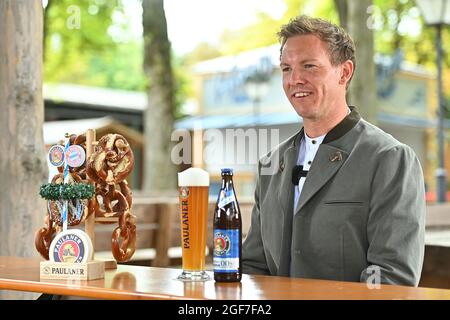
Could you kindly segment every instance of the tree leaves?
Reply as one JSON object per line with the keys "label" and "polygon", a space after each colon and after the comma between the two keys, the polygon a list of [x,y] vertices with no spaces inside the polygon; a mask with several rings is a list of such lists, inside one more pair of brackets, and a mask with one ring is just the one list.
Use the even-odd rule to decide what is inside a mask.
{"label": "tree leaves", "polygon": [[[46,82],[72,83],[129,90],[144,91],[146,83],[142,68],[142,39],[133,38],[129,30],[129,20],[124,11],[124,7],[121,0],[49,0],[45,15],[45,56],[44,69]],[[75,22],[79,22],[78,29]]]}

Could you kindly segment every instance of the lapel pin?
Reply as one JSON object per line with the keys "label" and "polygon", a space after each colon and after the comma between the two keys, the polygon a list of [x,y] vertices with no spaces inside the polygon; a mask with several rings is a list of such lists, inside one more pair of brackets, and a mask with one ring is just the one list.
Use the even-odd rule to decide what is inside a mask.
{"label": "lapel pin", "polygon": [[329,160],[332,162],[339,161],[340,161],[342,160],[342,156],[341,152],[335,152],[335,153],[331,155]]}

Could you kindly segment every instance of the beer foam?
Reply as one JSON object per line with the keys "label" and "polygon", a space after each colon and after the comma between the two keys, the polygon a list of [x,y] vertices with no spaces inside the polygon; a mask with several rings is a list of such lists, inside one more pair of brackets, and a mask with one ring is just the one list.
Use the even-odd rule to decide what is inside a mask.
{"label": "beer foam", "polygon": [[209,173],[206,171],[202,169],[198,168],[190,168],[182,172],[178,173],[178,185],[181,186],[209,186]]}

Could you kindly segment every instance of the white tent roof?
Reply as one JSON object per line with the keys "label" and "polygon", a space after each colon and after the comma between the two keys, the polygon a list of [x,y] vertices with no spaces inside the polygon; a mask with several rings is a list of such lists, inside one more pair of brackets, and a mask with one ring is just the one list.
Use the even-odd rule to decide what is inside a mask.
{"label": "white tent roof", "polygon": [[80,134],[85,132],[89,129],[97,129],[111,124],[115,121],[110,117],[104,117],[102,118],[60,121],[45,122],[43,126],[44,136],[44,143],[47,145],[58,143],[59,141],[64,139],[65,133],[76,134]]}
{"label": "white tent roof", "polygon": [[43,90],[44,99],[49,100],[68,102],[90,105],[101,106],[112,108],[143,110],[147,107],[147,94],[143,92],[122,90],[94,87],[71,84],[58,84],[44,83]]}

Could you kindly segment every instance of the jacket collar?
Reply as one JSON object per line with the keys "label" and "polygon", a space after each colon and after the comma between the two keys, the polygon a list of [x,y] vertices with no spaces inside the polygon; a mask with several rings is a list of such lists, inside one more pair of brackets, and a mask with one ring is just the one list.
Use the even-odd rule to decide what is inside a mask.
{"label": "jacket collar", "polygon": [[327,144],[340,138],[343,136],[352,129],[354,128],[361,118],[361,117],[357,110],[354,106],[350,106],[349,109],[350,107],[351,112],[337,125],[331,130],[328,132],[323,142],[321,143]]}
{"label": "jacket collar", "polygon": [[[322,143],[323,144],[327,144],[336,140],[343,136],[352,129],[354,128],[361,118],[361,117],[355,106],[349,106],[351,111],[343,120],[327,133]],[[304,126],[294,137],[291,147],[298,147],[299,144],[304,134]]]}

